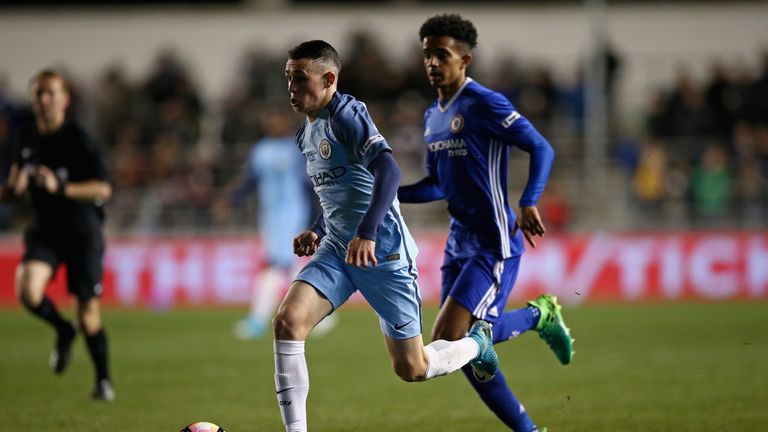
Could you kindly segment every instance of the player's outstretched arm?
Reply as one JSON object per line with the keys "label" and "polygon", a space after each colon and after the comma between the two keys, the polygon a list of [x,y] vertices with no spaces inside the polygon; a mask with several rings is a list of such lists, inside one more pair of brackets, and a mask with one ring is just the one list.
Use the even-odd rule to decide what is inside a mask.
{"label": "player's outstretched arm", "polygon": [[437,179],[431,176],[427,176],[418,182],[411,185],[402,186],[398,189],[397,196],[401,203],[422,203],[440,200],[445,198],[439,187]]}

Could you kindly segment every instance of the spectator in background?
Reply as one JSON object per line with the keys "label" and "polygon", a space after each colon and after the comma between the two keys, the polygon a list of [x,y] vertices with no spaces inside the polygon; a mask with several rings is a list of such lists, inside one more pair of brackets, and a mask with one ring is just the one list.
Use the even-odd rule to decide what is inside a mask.
{"label": "spectator in background", "polygon": [[765,48],[761,54],[761,70],[757,78],[747,85],[745,95],[744,106],[744,110],[743,114],[745,119],[753,124],[757,124],[768,125],[768,48]]}
{"label": "spectator in background", "polygon": [[642,144],[642,148],[638,160],[638,165],[634,173],[632,181],[632,188],[635,197],[641,205],[641,208],[648,212],[647,217],[657,217],[663,201],[666,197],[665,177],[668,169],[667,162],[667,155],[662,141],[658,139],[649,139]]}
{"label": "spectator in background", "polygon": [[351,43],[348,58],[345,68],[345,79],[340,91],[351,94],[368,102],[391,98],[395,96],[395,92],[401,88],[404,80],[400,71],[392,67],[392,63],[381,54],[387,51],[379,47],[379,42],[374,35],[365,31],[360,31],[350,35]]}
{"label": "spectator in background", "polygon": [[200,133],[200,123],[203,110],[202,102],[187,70],[172,50],[161,52],[158,58],[153,72],[143,87],[143,97],[148,106],[144,113],[146,117],[143,120],[150,130],[150,137],[166,133],[173,133],[183,145],[187,146],[196,142]]}
{"label": "spectator in background", "polygon": [[704,221],[716,220],[729,214],[732,195],[733,176],[729,164],[729,157],[722,146],[712,142],[706,148],[699,163],[694,169],[691,178],[691,188],[695,215]]}
{"label": "spectator in background", "polygon": [[122,67],[112,65],[103,73],[97,89],[95,102],[96,110],[96,121],[100,141],[105,143],[110,147],[114,146],[117,140],[117,135],[123,122],[130,118],[137,98],[135,88],[126,80]]}

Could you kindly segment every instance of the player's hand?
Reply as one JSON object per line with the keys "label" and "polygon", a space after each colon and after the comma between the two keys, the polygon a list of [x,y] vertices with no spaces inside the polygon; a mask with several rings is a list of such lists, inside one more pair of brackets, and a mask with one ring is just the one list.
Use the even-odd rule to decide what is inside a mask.
{"label": "player's hand", "polygon": [[320,242],[320,238],[314,231],[308,230],[303,232],[294,238],[293,242],[294,254],[301,257],[306,256],[310,256],[314,254],[319,246]]}
{"label": "player's hand", "polygon": [[347,249],[346,263],[358,267],[365,267],[369,265],[369,263],[373,266],[377,266],[377,261],[375,255],[375,250],[376,242],[359,237],[354,237],[350,242]]}
{"label": "player's hand", "polygon": [[44,165],[40,165],[35,172],[35,181],[38,186],[44,189],[49,193],[54,194],[58,191],[59,187],[59,179],[52,170],[48,167]]}
{"label": "player's hand", "polygon": [[537,236],[542,237],[546,231],[537,209],[535,206],[520,207],[520,217],[518,221],[516,221],[515,232],[513,235],[516,234],[517,229],[521,229],[525,238],[532,248],[536,248],[536,243],[532,237]]}

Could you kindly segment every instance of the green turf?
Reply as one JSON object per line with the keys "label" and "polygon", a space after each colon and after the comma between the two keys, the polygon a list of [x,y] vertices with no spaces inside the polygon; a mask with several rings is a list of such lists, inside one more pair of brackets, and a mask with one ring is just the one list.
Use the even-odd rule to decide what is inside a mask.
{"label": "green turf", "polygon": [[[533,333],[497,346],[507,379],[538,424],[548,426],[550,431],[768,431],[768,303],[748,304],[599,305],[565,309],[565,317],[574,334],[576,355],[572,364],[563,367]],[[274,394],[271,340],[245,342],[234,339],[231,327],[242,311],[200,309],[160,314],[133,310],[106,310],[105,315],[110,338],[117,399],[112,405],[88,401],[92,373],[82,338],[76,342],[74,363],[62,378],[50,374],[46,359],[53,342],[52,331],[20,310],[0,310],[0,430],[45,431],[127,431],[131,430],[174,431],[193,421],[214,421],[231,431],[279,431],[281,424]],[[308,358],[311,380],[309,418],[312,431],[500,431],[506,429],[485,409],[461,375],[439,378],[427,383],[403,383],[391,371],[375,317],[368,309],[341,310],[339,327],[327,337],[308,341]],[[428,324],[434,317],[434,311],[425,311]]]}

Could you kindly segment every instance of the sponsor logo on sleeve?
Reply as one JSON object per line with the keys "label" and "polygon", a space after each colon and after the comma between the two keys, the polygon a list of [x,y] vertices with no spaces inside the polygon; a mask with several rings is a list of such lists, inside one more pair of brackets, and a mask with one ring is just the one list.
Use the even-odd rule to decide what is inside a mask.
{"label": "sponsor logo on sleeve", "polygon": [[509,116],[505,118],[505,119],[502,123],[503,128],[507,128],[510,126],[522,116],[518,113],[519,112],[513,111]]}
{"label": "sponsor logo on sleeve", "polygon": [[381,142],[384,141],[384,137],[380,134],[376,134],[376,135],[371,136],[367,139],[363,145],[363,154],[365,154],[371,146],[377,143],[377,142]]}

